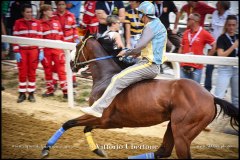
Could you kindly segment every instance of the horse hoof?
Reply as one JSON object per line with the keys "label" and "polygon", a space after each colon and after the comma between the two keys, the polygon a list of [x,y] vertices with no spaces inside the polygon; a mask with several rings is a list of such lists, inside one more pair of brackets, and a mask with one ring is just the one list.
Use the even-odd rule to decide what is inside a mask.
{"label": "horse hoof", "polygon": [[108,157],[106,152],[103,150],[97,149],[96,148],[93,152],[98,155],[102,157],[108,158],[106,157]]}
{"label": "horse hoof", "polygon": [[49,149],[44,149],[42,150],[41,159],[43,159],[49,156]]}

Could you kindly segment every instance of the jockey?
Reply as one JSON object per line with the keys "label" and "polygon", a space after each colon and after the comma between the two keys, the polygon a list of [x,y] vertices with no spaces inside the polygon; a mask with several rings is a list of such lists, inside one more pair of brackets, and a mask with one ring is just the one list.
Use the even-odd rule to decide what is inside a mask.
{"label": "jockey", "polygon": [[145,79],[152,79],[156,77],[160,70],[160,66],[165,60],[164,53],[165,53],[167,38],[167,33],[166,29],[159,19],[155,15],[155,8],[153,4],[148,1],[143,1],[138,8],[139,12],[139,16],[140,20],[144,23],[144,27],[140,38],[136,46],[132,49],[122,50],[117,56],[141,55],[141,60],[134,65],[127,68],[123,70],[119,73],[112,77],[111,82],[106,89],[103,95],[90,107],[84,107],[80,110],[87,114],[92,115],[96,117],[102,117],[102,114],[105,108],[109,106],[117,94],[121,92],[125,88],[132,84]]}

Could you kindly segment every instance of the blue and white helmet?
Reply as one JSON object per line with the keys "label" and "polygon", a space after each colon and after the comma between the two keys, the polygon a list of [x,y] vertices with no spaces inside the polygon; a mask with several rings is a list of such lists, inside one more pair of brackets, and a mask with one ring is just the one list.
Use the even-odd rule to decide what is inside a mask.
{"label": "blue and white helmet", "polygon": [[154,5],[150,2],[149,1],[145,1],[141,3],[137,9],[139,11],[151,18],[157,18],[155,15],[155,9]]}

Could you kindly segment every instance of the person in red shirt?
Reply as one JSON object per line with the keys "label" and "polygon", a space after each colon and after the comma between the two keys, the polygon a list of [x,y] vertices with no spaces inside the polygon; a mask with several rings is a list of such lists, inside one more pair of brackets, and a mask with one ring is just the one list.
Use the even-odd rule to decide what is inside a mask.
{"label": "person in red shirt", "polygon": [[[34,92],[36,88],[36,70],[38,65],[39,59],[40,61],[43,59],[44,55],[42,48],[36,46],[13,44],[13,51],[15,55],[17,61],[19,76],[19,93],[20,93],[18,98],[17,103],[20,103],[27,99],[26,98],[25,92],[29,92],[28,100],[31,102],[35,102]],[[31,38],[42,38],[42,32],[41,28],[40,21],[32,17],[32,9],[31,5],[24,5],[22,9],[23,18],[16,20],[14,26],[13,31],[13,35],[15,36]]]}
{"label": "person in red shirt", "polygon": [[[63,97],[67,99],[67,85],[66,80],[65,63],[64,52],[62,49],[48,48],[44,48],[45,57],[42,63],[44,67],[46,84],[47,91],[41,96],[46,97],[53,96],[54,94],[53,76],[52,75],[53,62],[56,67],[58,76],[60,81],[60,85],[63,92]],[[59,21],[52,19],[52,13],[53,13],[51,5],[43,4],[40,9],[42,30],[43,34],[43,39],[60,40],[64,41],[63,40],[63,33]]]}
{"label": "person in red shirt", "polygon": [[208,14],[212,14],[216,9],[208,5],[204,2],[198,1],[187,1],[187,4],[182,7],[176,18],[178,18],[178,19],[182,16],[183,12],[186,12],[188,16],[192,13],[196,13],[200,14],[201,18],[199,24],[200,22],[200,26],[204,26],[205,15],[206,16]]}
{"label": "person in red shirt", "polygon": [[[200,25],[200,16],[198,13],[194,13],[189,15],[187,26],[189,29],[186,30],[183,34],[181,45],[178,52],[182,54],[201,55],[203,55],[203,50],[205,45],[208,44],[212,46],[212,48],[208,54],[211,55],[215,52],[216,47],[216,43],[215,40],[212,35],[208,32],[202,27]],[[183,78],[187,78],[192,79],[200,83],[203,65],[202,64],[188,63],[180,63],[181,69],[180,77]]]}
{"label": "person in red shirt", "polygon": [[[67,42],[79,43],[79,38],[78,33],[77,26],[74,14],[73,14],[66,9],[66,2],[64,1],[55,1],[57,8],[56,12],[53,13],[53,19],[57,20],[60,22],[62,29],[63,33],[64,41]],[[57,71],[57,69],[55,65],[53,68],[53,82],[55,86],[57,86],[57,82],[58,78],[56,73]],[[76,87],[77,85],[76,81],[76,77],[77,76],[73,75],[73,87]]]}
{"label": "person in red shirt", "polygon": [[85,11],[84,12],[83,19],[83,23],[86,27],[86,30],[89,30],[91,34],[95,34],[99,32],[98,31],[99,22],[95,13],[96,3],[96,1],[86,1],[84,7]]}

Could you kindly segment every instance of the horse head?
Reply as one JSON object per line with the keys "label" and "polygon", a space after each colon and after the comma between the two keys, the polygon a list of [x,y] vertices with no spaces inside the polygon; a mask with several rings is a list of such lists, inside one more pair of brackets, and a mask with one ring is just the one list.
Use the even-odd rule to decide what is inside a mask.
{"label": "horse head", "polygon": [[[75,56],[74,61],[71,61],[71,67],[74,73],[75,72],[79,70],[79,69],[84,67],[89,60],[94,58],[94,54],[91,54],[91,49],[89,48],[88,47],[87,43],[88,39],[93,38],[95,38],[95,35],[91,35],[89,31],[90,30],[88,30],[82,40],[80,40],[80,41],[76,46],[76,52]],[[92,45],[94,45],[93,43]]]}

